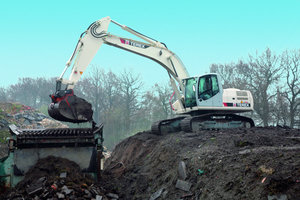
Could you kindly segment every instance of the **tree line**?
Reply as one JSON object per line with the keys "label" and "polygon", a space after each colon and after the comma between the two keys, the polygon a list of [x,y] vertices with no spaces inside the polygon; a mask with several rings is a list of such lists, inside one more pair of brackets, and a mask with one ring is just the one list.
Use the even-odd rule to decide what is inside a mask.
{"label": "tree line", "polygon": [[268,48],[260,54],[256,52],[256,55],[250,55],[247,61],[241,60],[228,64],[212,64],[210,67],[210,71],[221,75],[223,82],[224,88],[234,88],[250,90],[254,99],[254,107],[255,111],[252,116],[255,120],[256,124],[265,126],[272,125],[277,125],[294,127],[300,118],[300,50],[295,50],[285,51],[281,54],[277,55]]}
{"label": "tree line", "polygon": [[[156,84],[148,90],[144,90],[144,84],[139,75],[129,71],[124,70],[123,72],[117,74],[111,71],[108,71],[97,66],[92,66],[89,73],[79,81],[74,89],[75,95],[85,99],[92,104],[94,112],[93,119],[98,123],[105,123],[104,132],[105,144],[108,148],[112,148],[118,142],[136,132],[150,129],[152,122],[171,117],[173,114],[169,104],[169,99],[173,92],[168,83],[160,84]],[[55,93],[55,88],[56,78],[27,78],[20,78],[17,83],[5,88],[0,88],[0,101],[4,102],[8,101],[13,102],[18,102],[40,110],[47,115],[47,108],[51,101],[49,95]],[[70,126],[76,126],[76,124],[66,123]],[[83,124],[79,126],[87,126],[87,124]]]}

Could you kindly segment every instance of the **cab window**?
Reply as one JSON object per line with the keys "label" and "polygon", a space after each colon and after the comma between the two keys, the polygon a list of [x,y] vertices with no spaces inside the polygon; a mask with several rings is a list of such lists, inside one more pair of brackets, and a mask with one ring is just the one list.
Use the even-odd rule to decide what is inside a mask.
{"label": "cab window", "polygon": [[208,75],[206,76],[200,77],[199,82],[199,88],[198,86],[199,99],[206,100],[212,97],[218,93],[219,91],[219,89],[217,77],[216,75]]}

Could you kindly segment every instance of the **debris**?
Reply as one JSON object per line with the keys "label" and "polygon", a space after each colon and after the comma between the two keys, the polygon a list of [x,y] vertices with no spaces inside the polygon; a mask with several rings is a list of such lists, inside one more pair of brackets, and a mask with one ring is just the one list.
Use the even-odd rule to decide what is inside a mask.
{"label": "debris", "polygon": [[187,178],[186,167],[185,162],[184,161],[180,161],[179,163],[178,170],[179,179],[184,180]]}
{"label": "debris", "polygon": [[198,169],[198,175],[200,175],[204,174],[204,170]]}
{"label": "debris", "polygon": [[30,195],[38,193],[42,191],[43,189],[44,184],[46,180],[46,177],[42,177],[40,178],[35,182],[34,182],[30,185],[29,186],[26,190],[26,192]]}
{"label": "debris", "polygon": [[180,197],[183,198],[189,197],[193,196],[193,193],[186,193],[188,194],[184,194]]}
{"label": "debris", "polygon": [[264,183],[266,179],[266,177],[264,177],[261,182],[262,183]]}
{"label": "debris", "polygon": [[177,188],[188,192],[190,189],[192,184],[186,181],[183,181],[178,179],[176,183],[176,186],[175,187]]}
{"label": "debris", "polygon": [[162,198],[165,199],[166,199],[166,197],[168,193],[168,191],[166,189],[162,194]]}
{"label": "debris", "polygon": [[90,198],[92,195],[90,191],[86,189],[84,191],[87,197]]}
{"label": "debris", "polygon": [[164,189],[162,188],[160,189],[151,195],[150,199],[148,200],[155,200],[160,197]]}
{"label": "debris", "polygon": [[117,194],[111,193],[109,193],[105,196],[111,197],[109,198],[119,199],[119,196]]}
{"label": "debris", "polygon": [[38,186],[34,185],[35,186],[32,186],[26,189],[27,193],[30,195],[35,194],[43,190],[43,187],[42,186]]}
{"label": "debris", "polygon": [[287,198],[288,200],[287,195],[283,194],[285,195],[271,195],[273,196],[268,195],[268,200],[287,200]]}
{"label": "debris", "polygon": [[96,195],[96,200],[102,200],[104,198],[102,196],[98,195]]}
{"label": "debris", "polygon": [[61,193],[56,193],[56,194],[59,200],[60,199],[65,199],[65,195]]}
{"label": "debris", "polygon": [[238,152],[241,156],[242,155],[251,153],[251,150],[250,149],[246,149]]}
{"label": "debris", "polygon": [[61,191],[67,195],[69,194],[74,190],[70,189],[67,189],[69,188],[65,185],[64,185],[61,190],[63,190]]}
{"label": "debris", "polygon": [[63,172],[60,174],[60,178],[66,178],[67,174],[67,172]]}
{"label": "debris", "polygon": [[58,185],[54,184],[52,186],[51,184],[51,188],[54,190],[57,190],[57,186]]}
{"label": "debris", "polygon": [[[66,159],[51,156],[39,160],[25,175],[24,179],[4,197],[0,196],[0,200],[1,199],[21,200],[21,198],[14,198],[19,196],[25,199],[57,199],[67,199],[71,200],[82,199],[98,199],[107,200],[104,194],[110,192],[97,185],[92,177],[82,173],[79,166],[75,163]],[[117,194],[110,193],[110,199],[117,199],[119,198]],[[62,172],[63,171],[68,175],[64,178],[61,178]]]}
{"label": "debris", "polygon": [[274,173],[275,170],[272,168],[267,168],[265,167],[267,166],[263,165],[259,167],[259,170],[263,173],[270,175]]}

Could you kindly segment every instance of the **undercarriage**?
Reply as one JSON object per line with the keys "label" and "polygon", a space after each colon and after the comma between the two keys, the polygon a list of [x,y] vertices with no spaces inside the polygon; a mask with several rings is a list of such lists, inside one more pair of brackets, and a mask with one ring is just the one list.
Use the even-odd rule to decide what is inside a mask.
{"label": "undercarriage", "polygon": [[205,113],[207,114],[195,115],[196,116],[190,115],[184,115],[169,119],[163,120],[158,121],[153,123],[151,127],[151,130],[154,134],[161,135],[173,132],[183,131],[186,132],[194,132],[205,129],[219,129],[234,128],[238,128],[243,127],[250,128],[255,126],[253,120],[247,117],[234,114],[224,113]]}

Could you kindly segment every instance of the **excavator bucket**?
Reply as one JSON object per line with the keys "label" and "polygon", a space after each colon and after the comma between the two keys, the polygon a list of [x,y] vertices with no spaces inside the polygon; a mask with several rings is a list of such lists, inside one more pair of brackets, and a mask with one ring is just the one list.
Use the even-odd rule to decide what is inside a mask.
{"label": "excavator bucket", "polygon": [[64,92],[64,95],[51,95],[52,101],[53,102],[49,105],[48,110],[49,115],[53,118],[60,121],[70,122],[75,123],[79,123],[92,121],[93,112],[91,104],[85,100],[74,95],[73,91]]}

